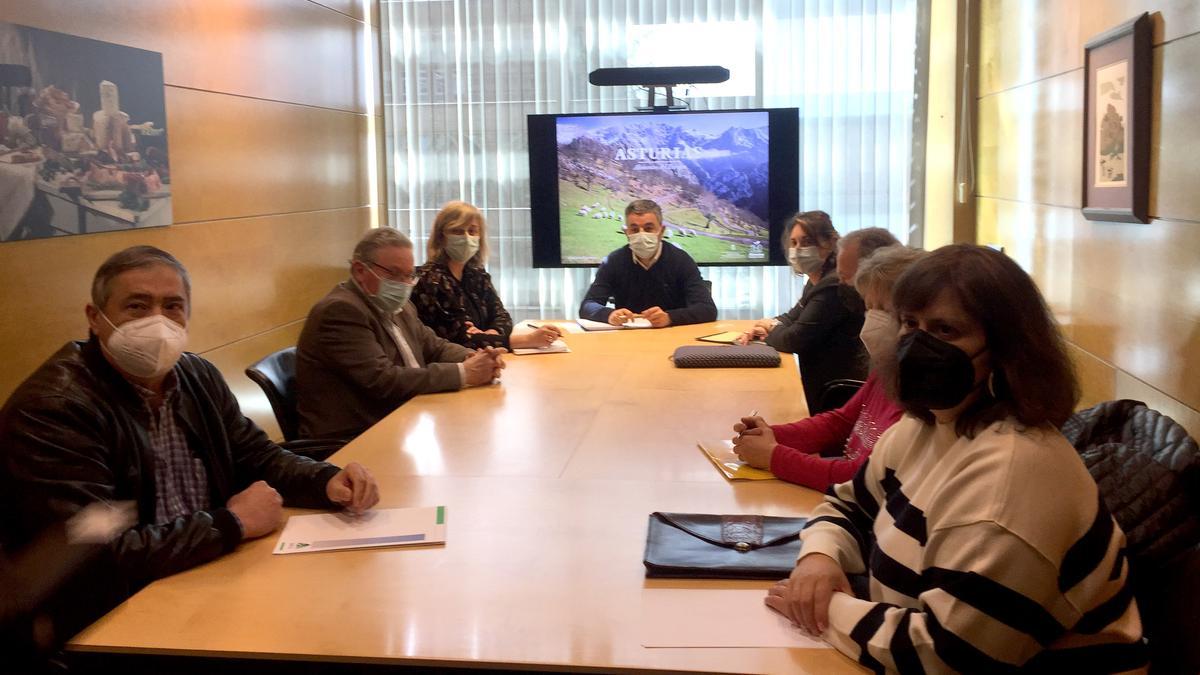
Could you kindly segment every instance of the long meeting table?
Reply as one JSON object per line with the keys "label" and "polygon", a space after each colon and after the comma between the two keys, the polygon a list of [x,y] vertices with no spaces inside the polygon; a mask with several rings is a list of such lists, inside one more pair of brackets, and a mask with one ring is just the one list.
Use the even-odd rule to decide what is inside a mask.
{"label": "long meeting table", "polygon": [[668,359],[676,347],[713,332],[745,329],[747,321],[725,321],[699,325],[566,335],[570,353],[507,356],[500,384],[412,399],[335,454],[332,463],[361,462],[373,472],[381,488],[380,508],[446,505],[447,540],[444,546],[358,550],[279,556],[271,554],[279,533],[246,543],[224,558],[151,584],[73,639],[69,649],[83,652],[201,656],[375,664],[553,670],[841,673],[864,671],[832,649],[736,648],[645,648],[639,635],[643,590],[659,588],[769,588],[769,581],[646,580],[642,563],[648,515],[654,511],[805,516],[821,498],[820,493],[778,481],[727,482],[697,447],[697,440],[728,438],[736,418],[755,409],[770,421],[794,420],[807,415],[801,384],[792,356],[775,369],[679,369]]}

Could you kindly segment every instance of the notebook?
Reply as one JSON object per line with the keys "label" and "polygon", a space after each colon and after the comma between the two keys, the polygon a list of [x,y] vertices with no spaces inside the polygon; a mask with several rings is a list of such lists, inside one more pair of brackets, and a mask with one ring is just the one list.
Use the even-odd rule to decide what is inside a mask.
{"label": "notebook", "polygon": [[735,344],[738,338],[743,334],[738,331],[727,331],[725,332],[717,333],[696,338],[697,340],[701,341],[725,344]]}

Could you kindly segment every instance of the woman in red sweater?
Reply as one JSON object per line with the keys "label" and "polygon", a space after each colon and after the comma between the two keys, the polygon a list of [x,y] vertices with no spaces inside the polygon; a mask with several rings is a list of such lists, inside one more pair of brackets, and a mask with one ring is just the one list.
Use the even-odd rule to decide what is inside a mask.
{"label": "woman in red sweater", "polygon": [[854,282],[868,309],[860,336],[871,358],[872,369],[864,385],[843,407],[787,424],[768,425],[762,417],[744,417],[735,426],[734,450],[742,460],[754,467],[768,469],[781,479],[824,492],[831,485],[849,480],[867,459],[880,435],[900,418],[903,410],[888,397],[883,384],[877,377],[874,366],[882,358],[889,358],[894,350],[898,332],[898,322],[892,310],[892,285],[902,272],[927,252],[902,246],[892,246],[877,250],[872,256],[860,262]]}

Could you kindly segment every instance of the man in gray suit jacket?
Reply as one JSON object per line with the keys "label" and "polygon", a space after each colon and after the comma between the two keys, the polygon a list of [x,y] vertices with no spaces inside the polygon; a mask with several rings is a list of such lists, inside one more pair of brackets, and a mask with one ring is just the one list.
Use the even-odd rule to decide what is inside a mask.
{"label": "man in gray suit jacket", "polygon": [[296,388],[301,434],[306,437],[348,438],[359,434],[413,396],[492,383],[504,366],[500,350],[489,348],[476,351],[442,339],[420,321],[408,298],[415,283],[412,241],[397,230],[385,227],[369,231],[355,247],[348,280],[335,287],[311,309],[297,345]]}

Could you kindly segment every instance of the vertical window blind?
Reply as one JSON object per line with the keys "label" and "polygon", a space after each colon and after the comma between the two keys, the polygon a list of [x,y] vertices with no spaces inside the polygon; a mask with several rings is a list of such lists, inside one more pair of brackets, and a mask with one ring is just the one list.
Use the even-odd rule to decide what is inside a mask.
{"label": "vertical window blind", "polygon": [[[591,268],[537,269],[532,268],[526,115],[552,113],[632,112],[646,94],[628,87],[594,87],[586,82],[594,68],[649,64],[630,62],[634,35],[638,54],[691,50],[708,56],[703,65],[722,65],[722,51],[738,52],[740,96],[722,96],[720,90],[683,98],[695,110],[797,106],[800,114],[800,210],[827,210],[841,233],[873,225],[891,229],[902,241],[907,239],[917,1],[913,0],[383,0],[381,5],[387,224],[413,237],[421,261],[434,214],[449,200],[462,199],[479,206],[487,220],[491,255],[488,266],[500,296],[515,319],[575,317],[580,299],[595,273]],[[776,315],[794,305],[804,282],[784,267],[704,267],[722,318],[753,318]],[[688,44],[689,30],[663,30],[668,49],[646,50],[647,26],[716,23],[740,24],[745,30],[730,31],[731,39],[755,44]],[[746,95],[746,60],[754,63],[752,95]]]}

